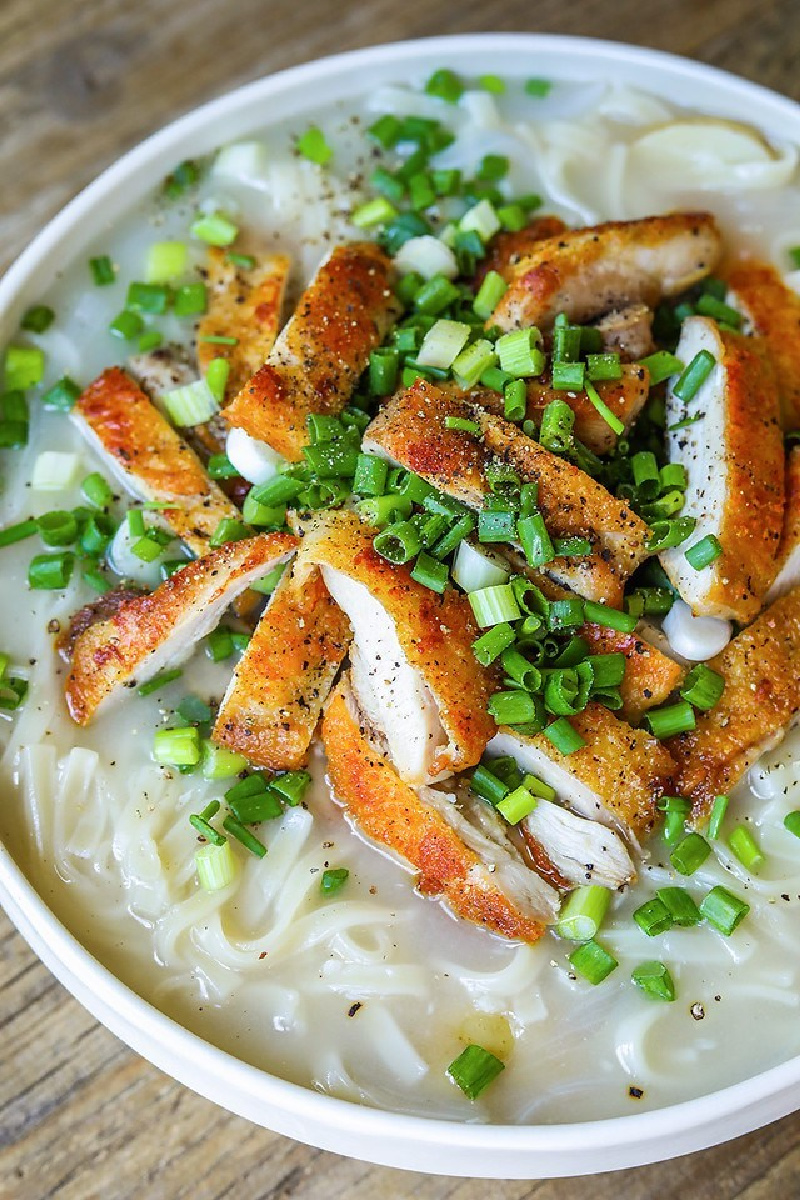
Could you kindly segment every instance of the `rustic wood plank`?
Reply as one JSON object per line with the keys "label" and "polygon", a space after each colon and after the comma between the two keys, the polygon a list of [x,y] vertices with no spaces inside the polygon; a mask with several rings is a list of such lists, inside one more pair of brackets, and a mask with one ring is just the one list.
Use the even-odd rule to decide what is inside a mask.
{"label": "rustic wood plank", "polygon": [[[198,0],[182,5],[163,0],[5,0],[0,6],[0,266],[7,264],[57,209],[123,151],[170,119],[241,82],[322,54],[383,41],[451,32],[530,29],[616,38],[689,55],[716,64],[800,98],[800,27],[796,0],[577,0],[539,0],[533,9],[527,0],[463,0],[457,11],[445,0],[349,0],[334,6],[322,0],[307,0],[300,13],[296,0]],[[0,915],[0,1196],[23,1200],[113,1198],[117,1200],[283,1200],[375,1200],[486,1200],[577,1200],[589,1194],[598,1200],[687,1200],[795,1200],[800,1194],[800,1114],[733,1143],[689,1158],[593,1179],[489,1184],[384,1170],[315,1151],[251,1126],[189,1092],[128,1051],[66,994]]]}

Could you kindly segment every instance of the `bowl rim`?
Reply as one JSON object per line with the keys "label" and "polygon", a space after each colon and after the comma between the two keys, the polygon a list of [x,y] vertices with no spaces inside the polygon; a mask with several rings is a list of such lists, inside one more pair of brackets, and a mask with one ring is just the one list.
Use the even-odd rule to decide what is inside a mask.
{"label": "bowl rim", "polygon": [[[585,1122],[538,1125],[479,1124],[414,1116],[360,1105],[284,1080],[227,1053],[162,1013],[99,962],[57,918],[0,840],[0,899],[11,919],[43,962],[98,1020],[149,1061],[218,1104],[298,1140],[394,1166],[411,1167],[422,1157],[425,1171],[504,1178],[536,1178],[542,1167],[553,1176],[620,1168],[691,1152],[753,1129],[800,1107],[800,1055],[717,1091],[657,1109]],[[759,113],[752,123],[775,128],[787,118],[800,142],[800,105],[766,88],[710,66],[659,51],[596,39],[544,34],[508,33],[443,36],[383,44],[317,59],[247,83],[193,109],[140,142],[113,163],[57,213],[14,262],[0,282],[0,314],[15,311],[35,275],[65,244],[66,237],[115,192],[169,151],[175,162],[186,155],[179,150],[227,111],[244,111],[282,92],[377,65],[418,68],[430,59],[446,65],[472,53],[568,55],[578,75],[587,62],[598,76],[612,65],[640,72],[654,68],[703,91],[732,94]],[[496,1171],[487,1159],[505,1154],[512,1156]],[[244,1096],[266,1109],[262,1122]],[[72,262],[79,251],[72,249],[63,261]],[[426,1147],[437,1154],[433,1160],[421,1150]]]}

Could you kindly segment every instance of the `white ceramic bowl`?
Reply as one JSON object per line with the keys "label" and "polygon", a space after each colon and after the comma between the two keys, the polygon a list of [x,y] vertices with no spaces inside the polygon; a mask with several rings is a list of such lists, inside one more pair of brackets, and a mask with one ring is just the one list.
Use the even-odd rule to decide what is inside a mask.
{"label": "white ceramic bowl", "polygon": [[[127,988],[85,950],[51,912],[8,853],[0,845],[0,900],[14,923],[46,965],[86,1008],[120,1038],[164,1071],[216,1103],[256,1123],[316,1146],[387,1165],[434,1173],[511,1179],[585,1174],[640,1165],[690,1152],[741,1135],[800,1107],[800,1057],[718,1092],[661,1110],[586,1123],[539,1126],[491,1126],[422,1119],[373,1110],[322,1095],[271,1076],[228,1055],[179,1026]],[[34,241],[0,283],[0,345],[11,336],[26,305],[38,299],[55,274],[84,253],[88,238],[99,226],[112,224],[181,160],[263,128],[267,114],[277,121],[361,92],[386,80],[402,80],[447,64],[467,75],[494,69],[513,75],[547,74],[551,79],[618,80],[707,112],[748,121],[782,138],[800,142],[800,107],[764,89],[708,67],[644,49],[573,38],[512,34],[450,37],[378,47],[318,61],[248,85],[197,110],[156,134],[125,156],[67,206]]]}

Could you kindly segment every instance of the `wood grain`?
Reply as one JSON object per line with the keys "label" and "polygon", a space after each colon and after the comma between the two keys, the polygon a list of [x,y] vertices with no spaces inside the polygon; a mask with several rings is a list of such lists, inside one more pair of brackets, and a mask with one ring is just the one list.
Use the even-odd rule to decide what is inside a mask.
{"label": "wood grain", "polygon": [[[0,9],[0,267],[8,263],[53,213],[123,151],[168,120],[240,83],[321,54],[402,38],[484,30],[536,30],[615,38],[685,54],[723,67],[800,98],[800,9],[796,0],[542,0],[460,0],[360,0],[192,0],[3,0]],[[400,1173],[318,1152],[258,1129],[202,1100],[132,1054],[67,995],[0,915],[0,1196],[5,1200],[142,1200],[284,1200],[375,1200],[483,1200],[487,1195],[505,1200],[576,1200],[587,1195],[600,1200],[729,1200],[796,1200],[800,1195],[800,1114],[725,1146],[673,1162],[594,1179],[495,1184]]]}

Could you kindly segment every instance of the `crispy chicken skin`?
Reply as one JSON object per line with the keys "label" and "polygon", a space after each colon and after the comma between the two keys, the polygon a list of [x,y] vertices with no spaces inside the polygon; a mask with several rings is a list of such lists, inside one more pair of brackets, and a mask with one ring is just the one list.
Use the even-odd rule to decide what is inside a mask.
{"label": "crispy chicken skin", "polygon": [[[472,508],[480,509],[489,488],[484,472],[494,456],[483,442],[459,431],[446,429],[447,415],[475,419],[475,408],[463,394],[419,380],[411,388],[397,394],[384,404],[365,432],[363,445],[366,451],[380,455],[417,473],[435,487]],[[614,605],[621,603],[623,583],[613,566],[601,553],[578,558],[557,558],[547,565],[547,574],[582,596]],[[535,580],[540,573],[521,568]]]}
{"label": "crispy chicken skin", "polygon": [[518,427],[498,416],[485,412],[477,412],[485,446],[499,458],[513,467],[522,479],[539,483],[538,505],[550,533],[554,537],[585,536],[590,540],[596,553],[608,561],[622,580],[631,574],[647,557],[648,526],[625,503],[618,500],[599,483],[577,467],[552,453],[520,431]]}
{"label": "crispy chicken skin", "polygon": [[81,395],[70,414],[73,421],[127,490],[138,499],[175,505],[162,510],[162,516],[172,530],[196,555],[207,552],[209,539],[223,518],[241,519],[239,510],[207,475],[198,457],[127,374],[119,368],[110,368],[102,373]]}
{"label": "crispy chicken skin", "polygon": [[277,339],[266,363],[260,367],[225,409],[226,421],[268,444],[291,461],[297,461],[308,441],[306,418],[311,412],[337,416],[347,405],[368,362],[370,351],[380,344],[401,308],[392,290],[393,270],[390,260],[374,243],[340,245],[333,249],[302,296],[295,311]]}
{"label": "crispy chicken skin", "polygon": [[511,754],[524,769],[532,772],[555,788],[560,798],[581,816],[597,821],[619,831],[635,843],[641,842],[651,831],[656,821],[658,799],[670,791],[677,767],[667,750],[644,730],[632,728],[604,707],[592,701],[583,712],[568,720],[587,744],[570,755],[562,755],[544,735],[527,736],[505,726],[489,745],[489,754]]}
{"label": "crispy chicken skin", "polygon": [[[687,543],[663,552],[660,557],[668,577],[695,614],[745,622],[754,618],[775,575],[784,514],[784,454],[777,393],[772,372],[756,341],[735,333],[720,331],[715,322],[699,315],[684,321],[676,355],[688,365],[702,349],[710,352],[717,364],[692,400],[686,403],[677,398],[671,385],[667,393],[667,427],[672,426],[689,416],[702,413],[702,418],[683,428],[667,431],[669,461],[683,463],[689,475],[683,514],[695,517],[698,523]],[[708,535],[717,536],[724,553],[704,569],[694,570],[685,557],[686,549]]]}
{"label": "crispy chicken skin", "polygon": [[348,619],[331,598],[316,567],[299,575],[287,569],[271,598],[236,669],[221,704],[213,734],[214,741],[246,756],[251,763],[275,770],[293,770],[303,765],[322,709],[352,637]]}
{"label": "crispy chicken skin", "polygon": [[476,291],[488,272],[493,271],[508,281],[512,276],[517,263],[528,254],[534,251],[540,241],[558,236],[567,230],[565,222],[556,216],[546,215],[533,219],[524,229],[517,231],[501,231],[495,234],[487,244],[485,257],[480,261],[475,277]]}
{"label": "crispy chicken skin", "polygon": [[87,725],[104,702],[127,687],[145,682],[166,667],[183,661],[191,655],[198,641],[214,628],[224,611],[243,590],[290,556],[297,546],[297,538],[286,534],[267,534],[229,543],[180,569],[154,591],[126,601],[110,618],[91,624],[75,641],[65,697],[71,718],[79,725]]}
{"label": "crispy chicken skin", "polygon": [[[211,361],[220,356],[230,363],[225,397],[233,398],[267,360],[280,330],[283,301],[291,263],[288,256],[280,254],[258,254],[253,268],[247,268],[230,262],[225,249],[210,246],[208,258],[208,311],[200,320],[197,332],[197,354],[200,370],[204,375]],[[204,340],[209,337],[236,337],[236,345],[230,346]]]}
{"label": "crispy chicken skin", "polygon": [[[584,392],[568,392],[553,389],[549,380],[531,379],[526,382],[526,417],[539,425],[544,408],[554,399],[561,399],[571,408],[575,416],[574,433],[579,440],[597,455],[609,455],[617,444],[617,436],[605,419],[596,410]],[[598,394],[627,430],[637,418],[647,400],[649,392],[649,373],[647,368],[634,364],[623,364],[621,380],[615,381],[601,381],[596,384]],[[496,392],[484,406],[491,410],[497,409]],[[484,403],[482,392],[479,402]]]}
{"label": "crispy chicken skin", "polygon": [[783,528],[777,562],[777,575],[767,594],[766,601],[770,602],[790,589],[800,583],[800,446],[795,445],[791,450],[786,460],[786,497]]}
{"label": "crispy chicken skin", "polygon": [[668,740],[669,750],[680,766],[676,783],[679,793],[692,798],[694,818],[700,821],[707,814],[716,795],[727,793],[756,759],[777,741],[800,709],[800,588],[795,588],[777,600],[709,662],[709,666],[725,678],[725,689],[716,707],[698,717],[695,729]]}
{"label": "crispy chicken skin", "polygon": [[783,428],[788,431],[800,428],[800,297],[784,283],[778,271],[772,265],[748,259],[737,264],[726,274],[729,290],[727,302],[739,310],[745,318],[747,331],[762,336],[775,371],[780,398]]}
{"label": "crispy chicken skin", "polygon": [[[397,769],[409,783],[425,783],[477,764],[495,726],[486,706],[495,688],[495,673],[476,661],[471,645],[479,633],[466,597],[450,586],[441,596],[412,579],[409,567],[392,565],[376,553],[372,543],[376,531],[361,522],[353,512],[328,512],[309,524],[298,558],[298,570],[304,570],[308,563],[321,567],[328,589],[347,611],[356,636],[350,658],[358,669],[356,688],[374,691],[373,699],[381,709],[380,723],[391,743],[400,748],[394,755]],[[418,756],[412,744],[410,721],[394,727],[401,713],[414,711],[428,700],[427,718],[433,735]],[[395,646],[389,661],[374,662],[374,648],[380,636]],[[366,700],[359,694],[359,703],[365,708]]]}
{"label": "crispy chicken skin", "polygon": [[[544,913],[537,910],[525,885],[532,886],[539,878],[521,862],[515,863],[510,845],[503,865],[522,868],[513,873],[517,888],[503,887],[505,871],[487,866],[479,854],[463,840],[440,806],[425,800],[433,797],[434,789],[422,788],[419,793],[400,779],[390,762],[369,742],[346,678],[336,687],[323,717],[322,734],[333,792],[361,833],[406,861],[418,874],[417,887],[424,896],[440,896],[455,914],[506,938],[533,943],[543,934],[546,920],[553,920],[555,907]],[[548,886],[539,881],[538,893]]]}
{"label": "crispy chicken skin", "polygon": [[541,242],[515,264],[508,289],[487,323],[507,330],[534,325],[549,331],[558,313],[565,312],[572,322],[585,323],[615,309],[642,303],[651,305],[662,296],[676,295],[714,270],[721,253],[721,236],[712,214],[701,212],[680,212],[632,221],[614,222],[563,233]]}

